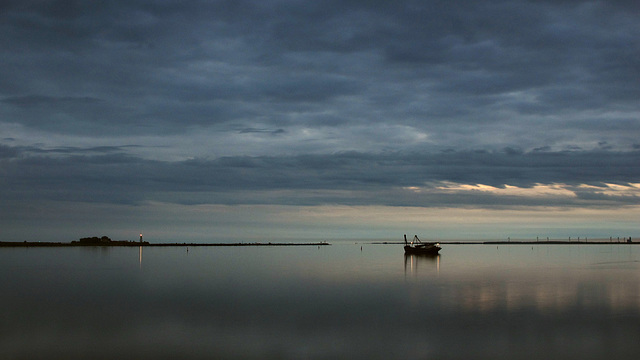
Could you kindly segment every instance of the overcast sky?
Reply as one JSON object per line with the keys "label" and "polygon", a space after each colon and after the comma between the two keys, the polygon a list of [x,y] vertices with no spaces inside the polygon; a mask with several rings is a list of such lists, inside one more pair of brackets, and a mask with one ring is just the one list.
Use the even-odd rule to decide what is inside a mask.
{"label": "overcast sky", "polygon": [[420,232],[426,238],[526,236],[640,236],[640,21],[640,1],[601,1],[348,1],[44,1],[6,0],[0,3],[0,222],[0,240],[67,240],[96,235],[135,239],[140,230],[160,241],[252,238],[345,237],[382,238]]}

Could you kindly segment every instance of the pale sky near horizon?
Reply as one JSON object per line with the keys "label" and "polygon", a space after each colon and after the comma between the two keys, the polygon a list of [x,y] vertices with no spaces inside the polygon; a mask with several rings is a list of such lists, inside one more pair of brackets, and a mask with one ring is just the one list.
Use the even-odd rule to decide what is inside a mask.
{"label": "pale sky near horizon", "polygon": [[67,241],[93,235],[135,240],[140,231],[151,241],[217,241],[249,239],[399,239],[405,233],[440,239],[640,236],[640,21],[640,4],[636,1],[315,1],[166,1],[134,0],[101,2],[4,0],[0,6],[0,142],[0,241],[44,240]]}

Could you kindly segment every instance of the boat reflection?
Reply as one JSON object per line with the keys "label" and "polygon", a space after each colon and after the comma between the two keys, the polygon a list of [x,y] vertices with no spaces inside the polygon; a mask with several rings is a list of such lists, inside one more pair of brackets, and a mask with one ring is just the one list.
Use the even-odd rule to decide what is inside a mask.
{"label": "boat reflection", "polygon": [[441,254],[415,254],[405,253],[404,258],[404,270],[406,275],[408,271],[412,274],[417,275],[420,267],[422,272],[427,272],[431,273],[434,265],[435,265],[436,274],[439,274],[440,268],[440,262]]}

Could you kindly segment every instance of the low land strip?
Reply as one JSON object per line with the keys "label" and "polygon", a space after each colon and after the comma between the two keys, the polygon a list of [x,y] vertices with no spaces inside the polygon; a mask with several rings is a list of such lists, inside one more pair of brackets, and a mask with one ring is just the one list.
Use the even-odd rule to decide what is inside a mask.
{"label": "low land strip", "polygon": [[86,243],[86,244],[75,242],[70,243],[56,242],[0,242],[0,247],[123,247],[137,247],[141,246],[148,247],[160,247],[183,246],[201,247],[204,246],[286,246],[326,246],[331,244],[326,242],[306,243],[274,243],[270,242],[266,243],[190,243],[156,243],[128,241],[112,241],[107,243]]}

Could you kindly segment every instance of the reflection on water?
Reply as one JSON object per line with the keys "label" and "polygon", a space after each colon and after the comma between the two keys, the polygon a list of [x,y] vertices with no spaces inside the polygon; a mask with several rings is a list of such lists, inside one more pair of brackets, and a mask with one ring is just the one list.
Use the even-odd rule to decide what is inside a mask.
{"label": "reflection on water", "polygon": [[335,244],[329,247],[243,248],[199,248],[146,248],[142,267],[142,248],[81,249],[77,248],[0,249],[0,347],[3,359],[170,359],[240,358],[245,359],[351,359],[428,358],[519,359],[636,359],[640,353],[640,247],[620,246],[541,246],[537,247],[445,246],[440,257],[403,256],[402,247]]}
{"label": "reflection on water", "polygon": [[440,268],[440,254],[404,254],[404,263],[405,275],[408,272],[414,275],[418,275],[418,267],[421,263],[421,266],[425,266],[430,269],[435,268],[437,274],[439,274]]}

